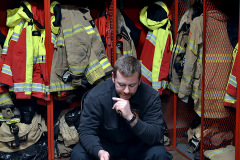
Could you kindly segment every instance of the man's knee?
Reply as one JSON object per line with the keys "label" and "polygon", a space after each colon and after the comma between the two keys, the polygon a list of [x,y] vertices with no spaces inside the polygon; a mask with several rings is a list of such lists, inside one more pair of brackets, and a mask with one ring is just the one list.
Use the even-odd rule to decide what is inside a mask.
{"label": "man's knee", "polygon": [[172,160],[172,155],[168,152],[164,146],[155,146],[153,147],[152,147],[148,150],[146,154],[146,158],[144,159],[159,160]]}

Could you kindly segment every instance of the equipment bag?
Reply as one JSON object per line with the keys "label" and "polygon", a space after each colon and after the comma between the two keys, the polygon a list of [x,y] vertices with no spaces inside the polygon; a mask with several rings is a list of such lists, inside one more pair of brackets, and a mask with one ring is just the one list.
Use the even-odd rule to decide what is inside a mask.
{"label": "equipment bag", "polygon": [[45,120],[39,114],[35,114],[34,118],[32,120],[31,124],[19,123],[10,124],[10,125],[3,123],[2,124],[0,128],[0,152],[14,152],[22,150],[34,144],[41,138],[42,134],[46,132],[47,131],[47,127],[45,123]]}

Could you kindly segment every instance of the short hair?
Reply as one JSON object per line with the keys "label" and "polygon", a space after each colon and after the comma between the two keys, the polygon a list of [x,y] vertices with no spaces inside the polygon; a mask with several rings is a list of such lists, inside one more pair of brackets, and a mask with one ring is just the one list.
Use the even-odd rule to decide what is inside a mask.
{"label": "short hair", "polygon": [[114,72],[114,77],[115,79],[117,75],[117,71],[119,71],[122,75],[126,77],[130,77],[131,76],[137,72],[139,73],[139,80],[141,77],[141,65],[139,61],[135,57],[127,55],[125,55],[120,57],[116,60],[116,61],[114,65],[113,74]]}

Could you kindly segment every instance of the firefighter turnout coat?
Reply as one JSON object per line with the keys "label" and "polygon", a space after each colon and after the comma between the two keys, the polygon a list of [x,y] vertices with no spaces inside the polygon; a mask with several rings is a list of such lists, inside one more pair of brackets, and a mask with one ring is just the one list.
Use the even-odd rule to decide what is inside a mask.
{"label": "firefighter turnout coat", "polygon": [[153,4],[154,5],[147,6],[142,9],[140,13],[140,21],[149,29],[143,48],[140,59],[142,66],[142,80],[153,87],[153,88],[157,90],[160,94],[169,93],[167,89],[168,87],[168,77],[170,64],[172,44],[171,21],[172,17],[170,12],[168,8],[165,3],[160,1]]}

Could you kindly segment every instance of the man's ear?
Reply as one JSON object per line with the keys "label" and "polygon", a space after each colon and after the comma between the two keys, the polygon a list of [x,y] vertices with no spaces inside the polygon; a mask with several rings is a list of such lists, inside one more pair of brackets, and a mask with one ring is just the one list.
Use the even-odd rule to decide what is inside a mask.
{"label": "man's ear", "polygon": [[114,84],[115,82],[114,73],[112,71],[112,80]]}

